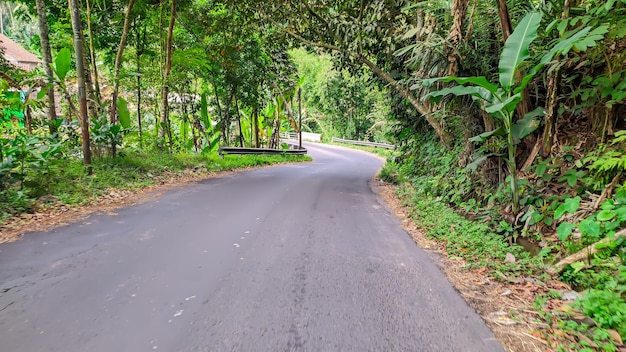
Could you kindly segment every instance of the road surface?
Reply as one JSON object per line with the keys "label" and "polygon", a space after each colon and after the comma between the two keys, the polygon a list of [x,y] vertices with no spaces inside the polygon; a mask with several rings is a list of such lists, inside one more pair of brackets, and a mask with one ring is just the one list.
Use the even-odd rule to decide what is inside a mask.
{"label": "road surface", "polygon": [[278,166],[209,180],[168,192],[154,201],[117,210],[118,215],[94,215],[85,221],[44,233],[32,233],[17,242],[0,246],[0,352],[72,351],[238,351],[288,352],[303,351],[446,351],[504,351],[479,316],[461,299],[424,251],[417,247],[368,186],[382,162],[362,152],[308,144],[313,163]]}

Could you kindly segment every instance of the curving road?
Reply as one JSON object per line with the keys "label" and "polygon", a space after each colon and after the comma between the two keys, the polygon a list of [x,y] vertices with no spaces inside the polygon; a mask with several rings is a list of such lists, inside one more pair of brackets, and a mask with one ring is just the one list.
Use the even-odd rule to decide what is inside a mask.
{"label": "curving road", "polygon": [[155,201],[118,210],[118,216],[96,215],[83,222],[44,233],[34,233],[17,242],[0,246],[0,352],[73,351],[238,351],[288,352],[303,351],[447,351],[504,351],[479,316],[461,299],[424,251],[418,248],[367,185],[382,162],[362,152],[308,144],[313,163],[280,166],[213,179],[167,193]]}

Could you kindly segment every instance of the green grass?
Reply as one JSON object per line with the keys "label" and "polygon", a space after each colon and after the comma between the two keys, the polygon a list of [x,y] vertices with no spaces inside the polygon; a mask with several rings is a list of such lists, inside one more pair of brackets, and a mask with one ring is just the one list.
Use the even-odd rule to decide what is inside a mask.
{"label": "green grass", "polygon": [[88,203],[98,196],[109,192],[113,189],[139,189],[157,183],[159,179],[176,176],[192,170],[208,174],[214,172],[225,171],[288,162],[302,162],[311,160],[310,156],[254,155],[227,155],[223,158],[216,155],[207,156],[187,154],[173,154],[154,152],[139,152],[133,151],[116,158],[95,159],[92,164],[93,170],[92,175],[87,175],[81,161],[70,159],[60,159],[52,161],[43,169],[28,174],[23,184],[15,184],[0,192],[0,224],[13,216],[34,211],[36,204],[40,204],[55,201],[70,205],[78,205]]}
{"label": "green grass", "polygon": [[279,163],[290,162],[310,161],[313,159],[309,156],[283,155],[225,155],[221,157],[217,155],[212,155],[208,157],[206,165],[207,170],[212,171],[226,171],[251,167],[262,166]]}
{"label": "green grass", "polygon": [[394,150],[390,149],[375,147],[373,147],[357,145],[342,143],[334,142],[336,143],[330,143],[328,144],[339,146],[360,150],[368,152],[379,155],[380,156],[386,158],[392,157],[394,154]]}
{"label": "green grass", "polygon": [[[533,256],[519,245],[511,245],[503,239],[502,235],[496,233],[485,223],[468,220],[437,199],[421,193],[407,184],[405,184],[397,191],[403,203],[411,209],[411,216],[418,226],[430,237],[445,244],[448,255],[453,258],[462,258],[466,260],[468,269],[485,267],[492,269],[495,275],[503,274],[507,276],[514,276],[536,274],[541,266],[541,259]],[[506,263],[504,260],[508,252],[516,257],[515,263]]]}

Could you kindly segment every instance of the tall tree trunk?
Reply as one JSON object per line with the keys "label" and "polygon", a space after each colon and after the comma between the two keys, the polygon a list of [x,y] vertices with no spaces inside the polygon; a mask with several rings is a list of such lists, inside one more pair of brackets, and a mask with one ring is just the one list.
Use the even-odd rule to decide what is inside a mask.
{"label": "tall tree trunk", "polygon": [[[120,75],[122,59],[130,27],[131,14],[135,0],[129,0],[125,16],[123,30],[118,49],[114,66],[114,85],[111,102],[111,113],[110,120],[111,124],[115,124],[118,120],[118,115],[117,102],[119,91]],[[114,158],[116,155],[116,145],[114,141],[111,146],[111,153]]]}
{"label": "tall tree trunk", "polygon": [[469,4],[469,0],[454,0],[452,6],[453,24],[449,33],[448,38],[449,45],[447,51],[449,64],[448,75],[456,75],[458,70],[459,58],[454,48],[462,41],[464,37],[463,33],[465,21]]}
{"label": "tall tree trunk", "polygon": [[504,41],[506,41],[512,33],[513,31],[507,5],[506,0],[496,0],[497,5],[498,9],[498,14],[500,18],[503,36]]}
{"label": "tall tree trunk", "polygon": [[238,101],[236,96],[235,94],[234,101],[237,114],[238,126],[239,131],[240,147],[244,148],[244,139],[242,127],[241,122],[241,116]]}
{"label": "tall tree trunk", "polygon": [[[100,107],[97,103],[97,101],[92,78],[90,65],[91,59],[85,54],[83,54],[83,60],[84,74],[88,108],[88,112],[93,119],[97,119]],[[81,23],[81,31],[80,33],[83,51],[85,53],[86,41],[82,27],[82,21]],[[95,62],[94,65],[95,68]]]}
{"label": "tall tree trunk", "polygon": [[110,117],[111,124],[118,121],[117,98],[119,93],[119,89],[121,66],[123,57],[123,53],[126,45],[128,34],[130,30],[131,19],[131,15],[135,0],[129,0],[129,2],[126,11],[122,34],[119,45],[114,65],[114,86],[113,90],[111,104],[112,102],[112,113]]}
{"label": "tall tree trunk", "polygon": [[230,146],[230,137],[231,129],[230,131],[231,119],[231,112],[232,103],[234,95],[234,89],[231,89],[230,93],[227,96],[224,106],[224,119],[222,122],[222,126],[224,139],[227,146]]}
{"label": "tall tree trunk", "polygon": [[[92,118],[96,119],[100,107],[97,106],[91,73],[89,64],[90,60],[85,54],[86,41],[82,23],[82,17],[79,16],[77,19],[72,18],[73,24],[74,27],[74,21],[79,21],[76,23],[80,24],[80,30],[77,34],[81,43],[80,46],[82,51],[82,55],[76,56],[81,59],[82,70],[82,79],[83,77],[88,110],[88,118],[90,113]],[[81,2],[76,2],[72,0],[68,0],[70,8],[73,14],[74,9],[73,5],[74,3],[79,6],[76,10],[80,16],[80,8]],[[78,68],[77,73],[78,75]]]}
{"label": "tall tree trunk", "polygon": [[98,70],[97,65],[96,55],[94,41],[94,36],[92,28],[92,18],[91,14],[92,10],[92,6],[90,0],[86,0],[87,12],[87,21],[89,37],[89,45],[90,55],[91,61],[93,65],[94,81],[94,86],[95,92],[94,92],[96,104],[99,108],[102,105]]}
{"label": "tall tree trunk", "polygon": [[137,72],[138,74],[136,78],[137,80],[137,110],[138,128],[139,142],[140,148],[143,148],[142,137],[143,132],[142,131],[142,105],[141,78],[141,74],[140,69],[141,71],[140,59],[141,53],[140,55],[138,50],[137,59]]}
{"label": "tall tree trunk", "polygon": [[302,105],[301,88],[298,88],[298,114],[299,120],[298,124],[299,142],[299,149],[302,149]]}
{"label": "tall tree trunk", "polygon": [[72,17],[72,24],[74,35],[74,46],[76,58],[77,82],[79,96],[80,112],[80,118],[82,145],[84,164],[87,168],[87,173],[92,174],[91,161],[91,156],[88,113],[85,76],[83,38],[82,33],[82,27],[78,0],[69,0],[69,5],[71,9]]}
{"label": "tall tree trunk", "polygon": [[165,141],[166,132],[169,137],[170,151],[172,150],[171,125],[170,125],[168,99],[169,91],[169,83],[172,64],[172,49],[173,33],[176,16],[176,6],[177,0],[172,0],[171,5],[171,11],[168,29],[168,34],[166,42],[166,46],[165,65],[163,78],[162,95],[161,127],[159,135]]}
{"label": "tall tree trunk", "polygon": [[27,128],[27,132],[30,136],[32,133],[32,109],[30,105],[28,105],[26,106],[25,115],[25,124]]}
{"label": "tall tree trunk", "polygon": [[[558,90],[561,74],[561,69],[559,65],[548,77],[546,111],[544,119],[544,129],[542,137],[541,157],[547,158],[551,154],[554,141],[554,137],[556,125],[558,98]],[[565,19],[569,17],[570,8],[571,4],[569,0],[565,0],[562,13],[561,19]]]}
{"label": "tall tree trunk", "polygon": [[136,52],[137,90],[137,112],[138,126],[139,142],[140,148],[143,148],[142,133],[142,102],[141,79],[141,57],[144,51],[145,38],[146,34],[145,27],[143,33],[143,42],[138,27],[135,27],[136,31]]}
{"label": "tall tree trunk", "polygon": [[48,86],[47,97],[48,99],[47,114],[50,134],[57,133],[57,128],[54,121],[57,119],[56,111],[55,94],[53,70],[51,66],[52,58],[49,37],[49,33],[47,21],[47,13],[44,0],[36,0],[37,13],[42,53],[44,65],[44,70],[47,78]]}

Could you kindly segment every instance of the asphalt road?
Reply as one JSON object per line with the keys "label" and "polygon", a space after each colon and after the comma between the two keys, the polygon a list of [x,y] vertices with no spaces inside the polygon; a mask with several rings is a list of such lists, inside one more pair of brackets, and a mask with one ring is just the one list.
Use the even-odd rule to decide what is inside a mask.
{"label": "asphalt road", "polygon": [[117,210],[118,215],[94,215],[85,221],[44,233],[32,233],[17,242],[0,246],[0,352],[70,351],[259,351],[276,352],[307,351],[480,351],[504,351],[479,316],[469,308],[440,272],[427,253],[417,247],[368,186],[382,162],[364,153],[325,146],[308,145],[313,163],[280,166],[212,179],[167,193],[152,202]]}

